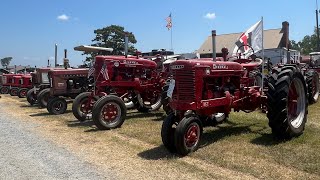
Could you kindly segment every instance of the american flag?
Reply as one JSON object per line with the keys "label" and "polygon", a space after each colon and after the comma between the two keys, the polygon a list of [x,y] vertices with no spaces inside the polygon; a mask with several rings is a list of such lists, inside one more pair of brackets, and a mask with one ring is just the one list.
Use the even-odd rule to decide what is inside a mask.
{"label": "american flag", "polygon": [[166,27],[168,28],[169,31],[172,27],[172,21],[171,12],[170,14],[166,19],[167,23]]}
{"label": "american flag", "polygon": [[108,71],[106,65],[106,63],[104,63],[100,71],[100,72],[105,80],[109,80]]}
{"label": "american flag", "polygon": [[92,76],[94,74],[95,70],[94,66],[93,66],[89,69],[88,73],[88,77]]}

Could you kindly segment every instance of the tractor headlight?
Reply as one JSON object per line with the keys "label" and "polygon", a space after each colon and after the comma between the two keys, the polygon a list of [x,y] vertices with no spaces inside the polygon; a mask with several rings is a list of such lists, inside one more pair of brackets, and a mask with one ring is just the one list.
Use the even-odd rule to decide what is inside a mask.
{"label": "tractor headlight", "polygon": [[72,87],[74,83],[73,84],[73,80],[69,79],[71,80],[68,80],[68,84],[71,88]]}
{"label": "tractor headlight", "polygon": [[205,71],[206,75],[209,75],[211,71],[210,68],[206,68]]}
{"label": "tractor headlight", "polygon": [[119,61],[115,61],[114,64],[115,67],[119,67],[120,64]]}

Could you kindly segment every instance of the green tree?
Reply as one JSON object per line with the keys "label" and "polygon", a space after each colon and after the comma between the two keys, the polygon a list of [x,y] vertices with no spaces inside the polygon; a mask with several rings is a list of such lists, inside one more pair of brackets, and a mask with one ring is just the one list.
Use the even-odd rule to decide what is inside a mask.
{"label": "green tree", "polygon": [[293,49],[299,50],[302,54],[308,55],[309,53],[317,51],[317,42],[316,27],[312,35],[308,35],[304,36],[304,37],[301,41],[297,42],[296,43],[293,39],[291,42],[292,46],[292,50]]}
{"label": "green tree", "polygon": [[6,70],[7,68],[8,67],[10,63],[13,58],[11,57],[4,57],[6,58],[2,58],[0,61],[1,61],[1,64]]}
{"label": "green tree", "polygon": [[[125,36],[127,33],[129,42],[128,47],[128,51],[129,53],[133,53],[137,50],[134,46],[137,42],[133,33],[131,32],[125,31],[125,28],[121,26],[116,25],[112,25],[103,28],[94,30],[95,36],[95,38],[91,41],[93,42],[92,46],[103,47],[109,48],[113,48],[113,50],[112,54],[117,55],[124,55],[125,47]],[[87,57],[87,60],[90,60],[97,54],[93,53],[88,53],[91,56]]]}

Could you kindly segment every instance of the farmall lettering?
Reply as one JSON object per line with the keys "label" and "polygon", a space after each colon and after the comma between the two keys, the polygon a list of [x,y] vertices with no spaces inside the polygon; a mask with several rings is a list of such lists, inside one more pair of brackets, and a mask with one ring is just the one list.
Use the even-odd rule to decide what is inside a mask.
{"label": "farmall lettering", "polygon": [[224,64],[213,64],[213,69],[228,69],[228,66]]}

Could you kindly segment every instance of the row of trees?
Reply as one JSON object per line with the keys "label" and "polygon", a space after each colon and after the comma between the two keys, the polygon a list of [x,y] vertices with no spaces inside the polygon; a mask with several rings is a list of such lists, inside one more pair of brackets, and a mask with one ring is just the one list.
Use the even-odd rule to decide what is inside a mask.
{"label": "row of trees", "polygon": [[4,67],[6,70],[9,65],[12,59],[12,57],[4,57],[6,58],[2,58],[0,61],[3,68]]}
{"label": "row of trees", "polygon": [[317,31],[315,27],[314,33],[312,35],[308,35],[304,36],[304,38],[300,41],[296,42],[293,40],[291,41],[292,49],[299,50],[302,54],[307,55],[312,52],[314,52],[318,51],[317,48]]}

